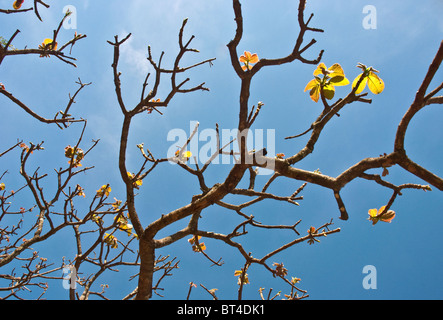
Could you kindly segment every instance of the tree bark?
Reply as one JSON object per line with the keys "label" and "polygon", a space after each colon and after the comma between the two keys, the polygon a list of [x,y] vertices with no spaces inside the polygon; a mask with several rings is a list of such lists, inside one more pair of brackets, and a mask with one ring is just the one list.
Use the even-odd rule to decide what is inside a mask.
{"label": "tree bark", "polygon": [[154,239],[145,239],[145,236],[140,239],[139,243],[140,253],[140,270],[138,286],[138,291],[135,300],[147,300],[151,298],[152,294],[153,278],[155,263],[155,243]]}

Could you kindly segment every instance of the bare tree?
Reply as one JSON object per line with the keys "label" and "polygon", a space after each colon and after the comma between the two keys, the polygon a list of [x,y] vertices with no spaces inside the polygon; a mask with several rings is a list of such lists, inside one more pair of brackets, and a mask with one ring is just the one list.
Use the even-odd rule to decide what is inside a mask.
{"label": "bare tree", "polygon": [[[94,168],[81,166],[83,161],[100,141],[96,140],[83,150],[83,137],[88,122],[81,118],[77,119],[70,114],[77,95],[90,84],[77,80],[79,88],[70,98],[65,109],[56,113],[53,119],[40,115],[9,91],[6,84],[0,84],[0,93],[38,121],[48,124],[55,124],[64,131],[73,123],[84,126],[77,141],[64,149],[68,164],[57,170],[53,189],[43,186],[48,174],[39,172],[39,168],[29,171],[28,162],[33,152],[44,152],[44,143],[27,145],[20,140],[0,153],[0,158],[20,147],[20,174],[24,182],[20,189],[7,193],[5,184],[1,185],[0,204],[0,266],[3,271],[0,278],[6,284],[0,288],[4,298],[21,298],[22,292],[34,286],[41,289],[41,298],[48,289],[47,279],[57,279],[68,282],[70,299],[87,299],[92,295],[106,299],[104,285],[101,291],[94,291],[93,286],[103,273],[116,271],[121,267],[133,267],[138,283],[123,299],[151,299],[153,292],[160,295],[162,280],[171,275],[179,265],[177,257],[159,255],[157,251],[187,237],[193,250],[204,255],[213,265],[220,266],[223,259],[210,256],[202,239],[214,239],[235,249],[243,260],[243,267],[235,272],[238,277],[238,299],[242,299],[244,285],[248,283],[248,268],[254,264],[259,265],[288,285],[287,299],[299,299],[308,297],[307,291],[298,287],[298,278],[288,279],[288,272],[283,263],[271,262],[273,257],[301,242],[313,243],[326,236],[339,232],[341,228],[334,228],[332,220],[310,227],[306,233],[299,230],[300,219],[289,225],[261,223],[256,217],[247,214],[247,209],[266,200],[285,202],[297,206],[306,185],[313,184],[329,189],[337,203],[340,219],[347,220],[349,216],[340,194],[348,183],[358,178],[372,181],[393,193],[389,202],[370,217],[373,222],[391,220],[396,213],[390,208],[404,189],[432,190],[430,185],[443,191],[443,179],[416,163],[408,157],[404,144],[405,134],[411,119],[422,109],[429,105],[443,103],[443,97],[437,95],[443,87],[443,82],[430,91],[429,87],[443,59],[443,46],[442,42],[412,103],[400,121],[391,153],[361,160],[333,178],[320,172],[299,169],[295,165],[311,154],[324,129],[348,104],[373,102],[359,89],[374,77],[377,70],[361,65],[363,72],[353,85],[349,93],[331,104],[333,87],[345,77],[337,67],[327,69],[320,66],[323,50],[314,59],[306,58],[307,52],[317,40],[305,41],[306,35],[324,31],[310,26],[313,14],[305,18],[305,0],[299,0],[297,21],[299,28],[292,51],[283,57],[270,59],[260,58],[247,52],[239,55],[238,46],[243,36],[243,16],[240,0],[232,0],[236,29],[233,39],[227,44],[232,66],[241,83],[238,104],[238,116],[237,137],[224,146],[221,141],[219,125],[214,128],[217,134],[217,149],[202,166],[189,164],[193,156],[188,150],[199,124],[174,155],[162,158],[156,157],[144,143],[137,145],[142,164],[136,171],[131,171],[127,164],[128,142],[134,117],[155,112],[166,116],[165,110],[176,95],[209,90],[204,83],[193,85],[185,73],[203,65],[212,65],[214,58],[208,58],[192,65],[183,66],[182,57],[199,51],[191,46],[194,36],[187,39],[183,36],[188,19],[184,20],[178,33],[178,52],[171,66],[163,66],[164,51],[156,61],[149,46],[147,55],[153,71],[145,76],[139,102],[132,107],[127,104],[122,93],[119,67],[120,49],[132,35],[108,41],[114,52],[112,66],[116,97],[123,119],[119,146],[118,167],[126,192],[124,200],[109,199],[111,185],[104,185],[96,191],[87,211],[77,211],[76,198],[84,196],[84,189],[73,179]],[[266,150],[248,150],[247,141],[249,131],[259,116],[263,103],[252,106],[250,101],[251,81],[261,70],[270,66],[283,66],[296,61],[318,67],[318,75],[324,75],[314,79],[311,95],[323,103],[323,110],[307,130],[286,139],[294,139],[310,134],[308,141],[298,152],[288,156],[268,157]],[[189,203],[165,214],[145,226],[140,218],[144,208],[137,208],[137,190],[143,187],[146,177],[159,167],[174,162],[194,178],[202,193],[194,195]],[[54,31],[53,37],[35,49],[11,49],[19,30],[0,46],[0,64],[6,59],[18,59],[21,55],[35,54],[41,57],[53,56],[74,67],[75,58],[64,52],[86,36],[78,34],[60,47],[57,43],[57,37],[68,11]],[[294,234],[293,240],[259,257],[243,248],[242,241],[253,228],[265,234],[271,229]],[[49,263],[32,246],[46,241],[63,230],[71,232],[76,244],[75,255],[70,259],[62,258],[59,264]],[[210,206],[218,206],[236,214],[241,221],[228,233],[203,228],[198,224]],[[394,166],[400,167],[428,183],[423,185],[410,183],[395,185],[382,176],[366,172],[371,169],[386,169]],[[206,176],[207,170],[219,155],[230,156],[234,163],[226,177],[221,177],[218,183],[209,186]],[[283,178],[299,181],[301,186],[289,194],[281,195],[269,192],[270,187]],[[17,195],[29,191],[33,200],[29,207],[14,211],[13,203]],[[256,168],[272,170],[272,174],[262,187],[258,187]],[[187,221],[187,226],[166,236],[159,236],[160,232],[182,220]],[[34,1],[34,8],[14,10],[0,10],[5,14],[32,11],[39,17],[37,4],[50,7],[41,1]],[[159,87],[169,77],[170,91],[163,100],[157,98]],[[229,203],[228,196],[246,197],[247,201],[237,204]],[[60,270],[76,270],[72,278],[60,276]],[[95,267],[95,272],[83,277],[81,271],[87,266]],[[32,222],[23,213],[37,211],[37,218]],[[123,242],[117,234],[124,231],[130,236]],[[201,285],[216,300],[216,292]],[[236,152],[227,147],[235,145],[239,148]],[[187,296],[196,285],[191,282]],[[16,271],[17,265],[23,269],[21,274]],[[246,180],[248,188],[239,187]],[[267,299],[275,298],[269,290]],[[0,180],[8,171],[1,171]],[[263,289],[259,295],[265,300]],[[159,275],[156,282],[153,274]]]}

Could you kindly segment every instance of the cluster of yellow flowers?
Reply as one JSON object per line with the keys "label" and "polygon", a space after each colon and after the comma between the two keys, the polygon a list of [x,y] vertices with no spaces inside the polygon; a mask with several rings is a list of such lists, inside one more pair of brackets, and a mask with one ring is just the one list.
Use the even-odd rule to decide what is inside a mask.
{"label": "cluster of yellow flowers", "polygon": [[102,185],[96,192],[96,196],[98,197],[109,196],[109,195],[112,190],[108,183],[107,185]]}
{"label": "cluster of yellow flowers", "polygon": [[[130,222],[129,214],[124,215],[122,213],[115,216],[114,218],[116,229],[126,232],[128,236],[132,236],[138,239],[138,235],[132,232],[133,230],[133,226]],[[112,234],[106,233],[104,235],[104,242],[113,248],[113,249],[118,248],[118,240],[116,236]],[[96,215],[92,215],[92,220],[98,224],[102,224],[103,222],[102,218]],[[114,198],[116,202],[112,204],[113,208],[117,211],[122,202]]]}
{"label": "cluster of yellow flowers", "polygon": [[192,250],[195,252],[201,252],[207,249],[204,243],[199,241],[201,238],[201,236],[195,236],[189,239],[188,238],[188,242],[192,245]]}
{"label": "cluster of yellow flowers", "polygon": [[133,174],[129,172],[127,172],[128,176],[129,179],[133,180],[133,187],[137,189],[143,184],[143,181],[137,177]]}
{"label": "cluster of yellow flowers", "polygon": [[67,162],[74,167],[79,167],[83,165],[79,162],[84,159],[84,151],[80,148],[76,147],[72,147],[69,145],[64,149],[65,153],[65,157],[72,159]]}
{"label": "cluster of yellow flowers", "polygon": [[113,235],[111,234],[105,233],[104,238],[105,243],[109,245],[110,246],[114,249],[118,248],[118,242],[117,238]]}

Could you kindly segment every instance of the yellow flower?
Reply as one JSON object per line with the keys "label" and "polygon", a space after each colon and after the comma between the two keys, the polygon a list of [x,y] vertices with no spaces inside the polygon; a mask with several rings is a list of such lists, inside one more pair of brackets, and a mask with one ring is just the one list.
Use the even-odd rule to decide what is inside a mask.
{"label": "yellow flower", "polygon": [[192,157],[192,153],[189,151],[185,151],[182,156],[184,157],[182,158],[190,159],[188,158]]}
{"label": "yellow flower", "polygon": [[109,195],[111,191],[111,187],[108,185],[104,185],[101,187],[95,192],[97,192],[96,195],[97,197],[101,197],[105,195],[108,196],[109,196]]}
{"label": "yellow flower", "polygon": [[[186,162],[187,161],[192,157],[192,152],[188,151],[184,151],[181,156],[181,160]],[[175,156],[178,157],[179,157],[180,153],[180,150],[178,150],[175,152]]]}
{"label": "yellow flower", "polygon": [[370,209],[368,212],[369,216],[368,220],[372,221],[372,224],[375,225],[379,220],[381,221],[390,223],[394,218],[396,213],[392,210],[388,210],[386,213],[382,214],[386,207],[387,206],[382,206],[379,210],[375,209]]}
{"label": "yellow flower", "polygon": [[56,50],[57,48],[57,42],[54,42],[53,39],[47,38],[46,37],[41,45],[43,48],[41,49],[50,50]]}
{"label": "yellow flower", "polygon": [[[19,147],[23,149],[25,152],[29,152],[30,149],[29,148],[25,143],[20,143]],[[31,151],[31,155],[33,152],[34,151]]]}
{"label": "yellow flower", "polygon": [[76,188],[77,192],[77,196],[83,196],[85,198],[86,196],[84,192],[84,190],[81,186],[77,184]]}
{"label": "yellow flower", "polygon": [[117,199],[114,197],[115,202],[111,204],[114,210],[117,211],[121,205],[122,203],[122,201]]}
{"label": "yellow flower", "polygon": [[0,191],[6,190],[5,189],[5,184],[4,183],[0,183]]}
{"label": "yellow flower", "polygon": [[[72,164],[73,167],[80,167],[83,165],[79,162],[84,159],[84,151],[80,148],[72,147],[69,145],[64,149],[65,151],[65,157],[70,158],[68,159],[73,159]],[[71,165],[71,160],[67,162]],[[75,159],[74,157],[75,155]]]}
{"label": "yellow flower", "polygon": [[17,10],[20,9],[24,1],[25,0],[16,0],[15,2],[14,0],[13,7],[13,8]]}
{"label": "yellow flower", "polygon": [[[243,271],[241,270],[235,270],[234,275],[234,276],[238,276],[239,277],[238,280],[237,284],[239,285],[241,284],[242,274],[243,276]],[[243,284],[248,284],[250,283],[248,278],[248,274],[246,273],[245,273],[243,281]]]}
{"label": "yellow flower", "polygon": [[292,277],[291,282],[293,284],[295,284],[301,281],[301,279],[296,277]]}
{"label": "yellow flower", "polygon": [[[349,80],[345,76],[344,72],[340,64],[336,63],[327,69],[324,63],[320,63],[317,67],[313,74],[315,78],[308,82],[303,92],[305,92],[309,90],[311,99],[315,102],[318,102],[321,92],[326,99],[330,100],[334,97],[335,93],[335,86],[343,86],[349,84]],[[322,74],[323,78],[318,77]]]}
{"label": "yellow flower", "polygon": [[136,179],[136,178],[133,173],[127,172],[128,176],[129,179],[134,180],[135,178],[135,181],[133,183],[133,187],[137,189],[143,184],[143,181],[140,179]]}
{"label": "yellow flower", "polygon": [[192,250],[195,252],[200,252],[206,250],[206,247],[204,243],[197,240],[201,239],[201,236],[195,237],[197,236],[191,237],[193,238],[188,239],[188,241],[192,246]]}
{"label": "yellow flower", "polygon": [[[43,42],[38,48],[42,50],[57,50],[57,42],[54,42],[53,39],[47,38],[43,40]],[[44,53],[39,56],[41,57],[49,57],[49,54]]]}
{"label": "yellow flower", "polygon": [[104,240],[105,243],[111,246],[111,248],[117,248],[118,246],[117,238],[114,236],[107,233],[105,233]]}
{"label": "yellow flower", "polygon": [[240,56],[239,61],[245,64],[241,67],[244,71],[249,70],[253,67],[251,64],[255,64],[256,63],[259,61],[258,55],[255,53],[251,55],[252,54],[248,51],[246,51],[245,50],[244,55]]}
{"label": "yellow flower", "polygon": [[354,88],[362,75],[364,76],[355,93],[358,94],[362,92],[366,86],[366,83],[372,93],[377,94],[381,93],[384,89],[384,81],[375,73],[380,73],[372,67],[367,67],[360,63],[356,66],[364,71],[353,80],[352,87]]}
{"label": "yellow flower", "polygon": [[114,218],[115,219],[117,218],[116,222],[117,226],[120,230],[125,231],[129,234],[128,235],[129,237],[132,233],[133,225],[129,223],[128,222],[129,218],[127,218],[122,215],[119,216]]}
{"label": "yellow flower", "polygon": [[102,225],[103,221],[101,217],[96,214],[93,214],[91,218],[91,220],[100,225],[101,223]]}

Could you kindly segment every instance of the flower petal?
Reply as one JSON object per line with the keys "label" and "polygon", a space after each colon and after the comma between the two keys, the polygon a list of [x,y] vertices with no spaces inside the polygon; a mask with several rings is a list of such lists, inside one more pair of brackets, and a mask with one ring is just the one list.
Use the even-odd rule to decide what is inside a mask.
{"label": "flower petal", "polygon": [[253,64],[258,62],[259,60],[258,56],[255,52],[250,58],[249,63],[253,63]]}

